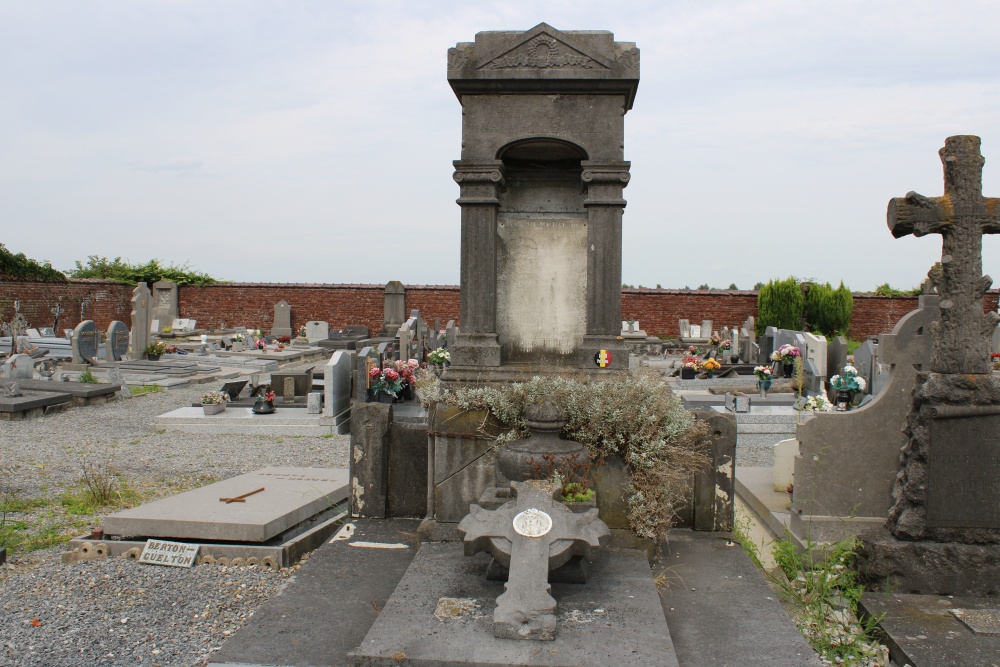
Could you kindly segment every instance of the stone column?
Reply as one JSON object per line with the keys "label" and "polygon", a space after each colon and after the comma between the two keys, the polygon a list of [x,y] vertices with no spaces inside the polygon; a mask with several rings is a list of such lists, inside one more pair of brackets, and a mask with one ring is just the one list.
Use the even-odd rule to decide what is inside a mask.
{"label": "stone column", "polygon": [[452,364],[458,366],[496,367],[500,365],[500,347],[496,333],[497,241],[497,219],[499,204],[498,196],[504,183],[502,161],[479,161],[459,160],[454,162],[455,169],[454,178],[461,188],[461,194],[457,202],[461,208],[461,291],[460,312],[461,330],[452,353]]}
{"label": "stone column", "polygon": [[628,367],[628,352],[619,339],[621,320],[622,249],[622,217],[626,202],[623,198],[623,190],[630,178],[630,161],[594,162],[585,160],[581,162],[583,169],[581,178],[586,189],[585,207],[588,213],[587,323],[581,367],[588,368],[595,366],[594,355],[601,349],[609,350],[613,356],[609,368],[620,369]]}

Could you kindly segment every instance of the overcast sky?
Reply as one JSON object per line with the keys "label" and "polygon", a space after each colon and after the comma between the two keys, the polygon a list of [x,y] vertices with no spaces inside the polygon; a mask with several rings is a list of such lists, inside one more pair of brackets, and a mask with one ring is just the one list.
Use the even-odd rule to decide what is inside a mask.
{"label": "overcast sky", "polygon": [[[267,282],[458,283],[460,213],[451,161],[460,157],[460,105],[446,82],[446,51],[481,30],[528,29],[543,21],[563,30],[606,29],[641,49],[641,78],[634,107],[626,117],[625,157],[632,162],[624,220],[623,281],[652,287],[751,286],[756,282],[791,275],[867,290],[885,282],[904,289],[917,285],[940,254],[940,236],[893,240],[884,221],[887,200],[913,190],[929,196],[942,194],[942,171],[937,151],[950,134],[977,134],[983,138],[985,195],[1000,196],[1000,2],[926,1],[592,2],[212,2],[0,0],[0,243],[64,270],[91,255],[184,263],[224,280]],[[984,241],[984,269],[1000,282],[1000,238]]]}

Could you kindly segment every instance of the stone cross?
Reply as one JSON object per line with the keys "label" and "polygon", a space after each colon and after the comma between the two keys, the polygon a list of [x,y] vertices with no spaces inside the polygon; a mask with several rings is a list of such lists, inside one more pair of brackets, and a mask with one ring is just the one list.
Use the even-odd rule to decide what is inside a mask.
{"label": "stone cross", "polygon": [[564,564],[577,554],[592,562],[599,550],[610,539],[610,529],[598,517],[597,508],[579,514],[571,511],[558,501],[560,486],[542,479],[511,483],[512,492],[516,497],[493,512],[474,504],[456,528],[464,541],[466,555],[471,556],[481,551],[489,552],[500,564],[508,567],[509,574],[504,593],[498,597],[494,618],[494,636],[500,638],[536,640],[554,640],[556,632],[555,601],[551,596],[548,572]]}
{"label": "stone cross", "polygon": [[932,268],[929,275],[940,295],[941,320],[932,325],[933,350],[931,370],[940,373],[963,374],[984,374],[990,372],[989,359],[990,336],[995,329],[998,318],[996,313],[984,313],[983,296],[992,284],[992,278],[982,275],[982,235],[1000,233],[1000,198],[982,197],[982,169],[985,161],[981,153],[979,136],[949,136],[939,153],[944,167],[944,197],[925,197],[914,192],[890,201],[887,214],[888,227],[896,239],[909,234],[919,237],[931,233],[942,234],[941,266]]}

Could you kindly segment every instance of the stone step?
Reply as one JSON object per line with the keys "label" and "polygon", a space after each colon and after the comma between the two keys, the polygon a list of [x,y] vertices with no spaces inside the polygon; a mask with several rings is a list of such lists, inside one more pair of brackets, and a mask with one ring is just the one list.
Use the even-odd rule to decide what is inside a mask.
{"label": "stone step", "polygon": [[796,431],[796,425],[792,423],[777,422],[779,423],[759,423],[737,424],[737,431],[738,435],[754,433],[778,433],[794,435]]}

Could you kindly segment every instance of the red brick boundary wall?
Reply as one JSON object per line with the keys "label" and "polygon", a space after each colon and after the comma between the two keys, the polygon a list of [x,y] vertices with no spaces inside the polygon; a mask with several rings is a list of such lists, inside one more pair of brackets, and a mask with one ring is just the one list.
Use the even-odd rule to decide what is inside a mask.
{"label": "red brick boundary wall", "polygon": [[[181,286],[178,291],[180,316],[197,320],[199,326],[211,327],[244,325],[269,329],[273,321],[273,306],[282,299],[290,303],[293,329],[311,320],[327,321],[333,329],[360,324],[368,326],[374,335],[380,330],[383,317],[383,285],[355,284],[229,283],[206,286]],[[0,320],[7,321],[13,317],[13,300],[21,301],[21,311],[33,327],[51,326],[51,308],[60,303],[64,311],[60,318],[60,329],[73,327],[80,322],[80,306],[85,300],[84,317],[95,321],[102,330],[115,318],[129,324],[132,287],[99,280],[73,280],[67,283],[20,282],[4,280],[0,282]],[[704,319],[712,319],[716,328],[741,325],[750,314],[756,316],[757,291],[743,290],[639,289],[623,289],[622,320],[636,319],[649,335],[678,336],[678,319],[699,323]],[[850,337],[857,340],[890,331],[899,319],[917,306],[917,297],[885,297],[855,293]],[[452,319],[459,323],[459,287],[451,285],[411,285],[406,287],[406,312],[417,308],[431,324],[436,318],[443,324]],[[991,290],[986,296],[985,310],[996,312],[1000,290]]]}

